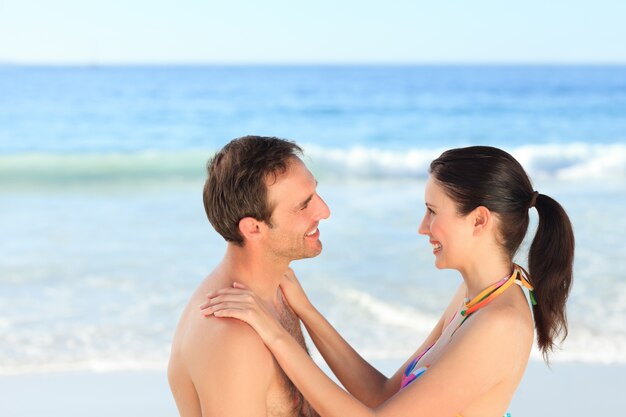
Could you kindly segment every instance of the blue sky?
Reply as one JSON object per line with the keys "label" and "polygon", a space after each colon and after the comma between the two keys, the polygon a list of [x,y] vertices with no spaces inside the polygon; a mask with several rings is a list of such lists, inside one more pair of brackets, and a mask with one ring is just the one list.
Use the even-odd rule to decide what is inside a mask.
{"label": "blue sky", "polygon": [[244,1],[240,0],[179,0],[175,1],[119,0],[0,0],[0,62],[31,63],[385,63],[626,63],[626,1],[622,0],[531,0],[517,1],[495,0],[417,1],[319,0],[312,2],[277,0]]}

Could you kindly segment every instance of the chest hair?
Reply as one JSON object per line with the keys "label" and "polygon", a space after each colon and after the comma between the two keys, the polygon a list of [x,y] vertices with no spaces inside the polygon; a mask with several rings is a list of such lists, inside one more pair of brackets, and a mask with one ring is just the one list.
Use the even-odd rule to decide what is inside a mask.
{"label": "chest hair", "polygon": [[[279,320],[282,325],[303,348],[309,353],[303,334],[300,321],[297,316],[289,306],[282,296],[282,294],[279,294],[280,298]],[[293,398],[295,409],[294,416],[301,417],[319,417],[319,415],[310,405],[282,370],[280,370],[291,399]]]}

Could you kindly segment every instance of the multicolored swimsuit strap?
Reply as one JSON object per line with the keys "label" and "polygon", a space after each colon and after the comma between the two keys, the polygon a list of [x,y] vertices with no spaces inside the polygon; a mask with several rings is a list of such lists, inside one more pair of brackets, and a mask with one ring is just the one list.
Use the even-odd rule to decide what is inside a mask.
{"label": "multicolored swimsuit strap", "polygon": [[404,388],[424,373],[430,366],[423,366],[416,369],[416,365],[421,359],[434,345],[434,343],[427,348],[413,359],[407,366],[402,377],[400,390]]}
{"label": "multicolored swimsuit strap", "polygon": [[[513,264],[513,271],[511,275],[501,280],[490,286],[473,299],[466,302],[464,308],[460,313],[463,318],[452,333],[450,337],[452,337],[470,315],[476,311],[490,303],[494,299],[501,294],[515,282],[527,288],[529,292],[532,305],[536,305],[536,301],[533,291],[533,287],[530,283],[528,273],[524,268],[517,264]],[[401,385],[400,389],[403,389],[419,377],[428,370],[429,365],[417,367],[418,361],[435,345],[433,344],[421,353],[409,363],[402,377]],[[507,412],[503,417],[511,417],[511,414]],[[459,413],[456,417],[462,417]]]}
{"label": "multicolored swimsuit strap", "polygon": [[462,309],[460,313],[463,318],[454,331],[451,336],[452,337],[461,326],[469,317],[473,313],[482,308],[488,304],[500,295],[514,283],[518,283],[528,289],[532,305],[536,305],[536,300],[533,291],[533,287],[530,283],[528,278],[529,274],[524,268],[517,264],[513,264],[513,271],[511,275],[495,283],[484,290],[477,296],[465,303],[464,309]]}

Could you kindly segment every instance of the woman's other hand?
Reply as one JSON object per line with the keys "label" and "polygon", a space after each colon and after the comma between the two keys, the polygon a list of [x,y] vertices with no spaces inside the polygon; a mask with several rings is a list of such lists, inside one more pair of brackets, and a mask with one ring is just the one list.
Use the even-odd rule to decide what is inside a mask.
{"label": "woman's other hand", "polygon": [[312,306],[307,296],[299,282],[294,272],[291,268],[288,268],[281,281],[280,282],[280,287],[286,300],[290,306],[299,317],[306,308]]}

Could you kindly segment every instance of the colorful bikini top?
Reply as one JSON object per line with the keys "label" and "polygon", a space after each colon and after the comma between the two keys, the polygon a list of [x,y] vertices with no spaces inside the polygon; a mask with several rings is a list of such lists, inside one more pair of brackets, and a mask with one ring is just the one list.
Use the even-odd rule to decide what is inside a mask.
{"label": "colorful bikini top", "polygon": [[[517,264],[513,264],[513,272],[510,276],[506,277],[490,286],[471,300],[466,300],[463,309],[459,312],[463,318],[452,333],[450,337],[452,337],[465,321],[475,312],[488,304],[501,294],[515,282],[522,286],[526,287],[529,291],[532,305],[536,305],[536,300],[533,292],[533,288],[528,279],[529,274],[526,270]],[[434,343],[425,350],[409,363],[402,377],[400,390],[404,388],[424,373],[429,367],[429,365],[416,367],[421,358],[434,346]],[[450,322],[457,316],[455,314]]]}

